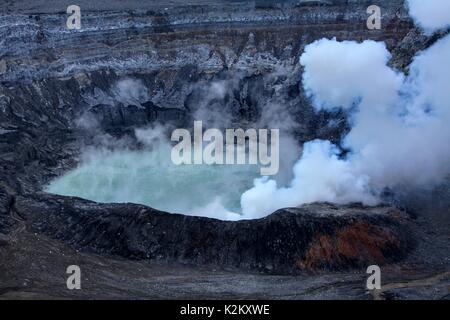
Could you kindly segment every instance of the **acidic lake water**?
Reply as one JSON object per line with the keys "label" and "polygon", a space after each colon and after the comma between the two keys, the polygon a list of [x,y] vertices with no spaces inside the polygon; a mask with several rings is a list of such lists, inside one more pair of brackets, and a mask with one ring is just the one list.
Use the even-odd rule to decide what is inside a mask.
{"label": "acidic lake water", "polygon": [[240,219],[240,198],[242,193],[253,186],[253,179],[260,177],[258,166],[242,165],[174,165],[170,159],[170,148],[163,146],[151,151],[140,151],[120,150],[110,151],[102,149],[86,152],[81,161],[79,167],[56,179],[47,186],[46,191],[55,194],[70,196],[75,196],[102,203],[135,203],[147,205],[156,209],[169,212],[211,217],[226,220],[233,220]]}

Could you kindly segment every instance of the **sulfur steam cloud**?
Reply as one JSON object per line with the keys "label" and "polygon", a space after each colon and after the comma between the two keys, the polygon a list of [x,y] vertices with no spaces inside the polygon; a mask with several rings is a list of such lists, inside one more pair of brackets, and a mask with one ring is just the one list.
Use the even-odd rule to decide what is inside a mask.
{"label": "sulfur steam cloud", "polygon": [[[261,218],[281,208],[319,201],[326,201],[341,204],[355,202],[374,205],[380,202],[385,191],[404,192],[419,188],[432,188],[450,175],[450,34],[415,57],[406,75],[388,66],[391,56],[384,43],[372,41],[357,42],[332,39],[321,39],[307,46],[299,61],[303,68],[302,85],[316,111],[325,110],[342,110],[347,114],[351,129],[338,145],[322,140],[314,140],[303,145],[302,152],[293,137],[285,134],[280,141],[281,172],[275,179],[258,178],[253,167],[187,166],[175,166],[170,161],[170,145],[164,138],[164,128],[158,126],[134,131],[137,140],[147,147],[139,151],[128,150],[126,141],[121,144],[113,139],[115,150],[111,151],[106,140],[104,147],[84,152],[81,166],[67,175],[52,182],[47,190],[60,194],[75,195],[102,202],[133,202],[146,204],[161,210],[212,217],[227,220]],[[236,78],[217,81],[201,87],[202,102],[194,112],[196,118],[212,126],[229,127],[232,122],[220,103],[227,94],[231,95],[242,75],[238,74]],[[450,0],[408,0],[410,12],[416,23],[429,33],[450,26]],[[109,99],[126,104],[138,105],[150,98],[145,86],[138,80],[126,79],[113,86],[112,97],[99,93],[96,103],[108,103]],[[295,125],[282,104],[267,102],[262,111],[259,127],[289,128]],[[95,128],[96,124],[80,119],[85,128]]]}
{"label": "sulfur steam cloud", "polygon": [[[325,141],[316,140],[305,144],[302,156],[293,169],[294,177],[289,187],[280,188],[275,181],[265,178],[255,180],[255,186],[241,196],[241,205],[244,216],[251,218],[261,217],[279,208],[317,201],[328,201],[337,203],[362,202],[371,206],[379,202],[380,194],[387,189],[406,191],[411,188],[432,188],[450,174],[450,76],[450,35],[416,56],[410,68],[410,74],[406,76],[388,67],[390,54],[383,43],[368,41],[360,43],[349,41],[339,42],[335,39],[321,39],[307,46],[299,62],[304,66],[303,85],[316,110],[342,109],[348,111],[352,127],[341,146],[351,151],[344,155],[340,147]],[[435,6],[442,6],[444,11],[450,8],[450,2],[429,1],[429,15]],[[416,17],[421,25],[431,29],[427,15]],[[442,20],[434,27],[446,26],[450,21],[450,14]],[[413,8],[416,1],[409,1]]]}
{"label": "sulfur steam cloud", "polygon": [[440,29],[445,28],[450,26],[450,20],[449,22],[450,12],[449,0],[407,0],[408,5],[410,14],[421,27],[428,32],[431,32]]}

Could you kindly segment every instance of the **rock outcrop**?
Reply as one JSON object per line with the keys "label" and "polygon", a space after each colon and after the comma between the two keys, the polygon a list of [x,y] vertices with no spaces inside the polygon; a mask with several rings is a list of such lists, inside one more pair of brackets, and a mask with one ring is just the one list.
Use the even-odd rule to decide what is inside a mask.
{"label": "rock outcrop", "polygon": [[132,259],[144,259],[191,265],[201,265],[216,268],[235,269],[283,274],[293,273],[306,269],[344,270],[350,268],[363,268],[373,264],[381,265],[398,261],[408,253],[414,243],[407,226],[407,215],[394,208],[386,207],[367,208],[359,205],[338,207],[331,204],[316,204],[280,210],[263,219],[231,222],[166,213],[135,204],[100,204],[76,198],[39,194],[28,198],[17,197],[14,209],[24,219],[31,232],[39,232],[69,244],[74,248],[96,253],[114,255]]}
{"label": "rock outcrop", "polygon": [[75,74],[108,68],[122,74],[167,70],[160,74],[160,79],[173,76],[176,70],[191,65],[208,72],[214,72],[235,66],[242,69],[270,67],[274,59],[297,59],[306,44],[322,37],[359,40],[366,39],[385,40],[391,49],[410,30],[411,24],[403,0],[381,1],[377,3],[382,9],[383,30],[368,30],[366,23],[368,17],[367,8],[374,3],[369,0],[358,1],[334,0],[324,3],[297,1],[274,2],[232,1],[228,2],[212,0],[201,1],[198,5],[177,0],[165,5],[156,1],[129,1],[125,4],[120,1],[82,1],[76,2],[81,8],[82,30],[68,30],[66,26],[67,17],[66,6],[42,1],[0,4],[0,9],[7,14],[0,17],[2,45],[0,55],[7,70],[1,77],[3,82],[29,81],[51,77],[67,77]]}

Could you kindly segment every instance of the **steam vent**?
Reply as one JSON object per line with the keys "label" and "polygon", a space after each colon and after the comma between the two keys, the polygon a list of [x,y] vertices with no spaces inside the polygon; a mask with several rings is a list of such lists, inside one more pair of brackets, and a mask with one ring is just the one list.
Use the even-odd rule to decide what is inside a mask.
{"label": "steam vent", "polygon": [[[450,84],[450,22],[437,16],[431,21],[415,11],[414,0],[378,0],[380,25],[370,24],[372,0],[283,1],[157,0],[75,1],[81,12],[68,10],[66,1],[23,0],[0,2],[0,299],[448,299],[450,284],[450,151],[449,146]],[[176,163],[174,149],[184,133],[190,136],[189,163]],[[379,266],[382,276],[382,288],[374,291],[366,288],[368,266]],[[82,290],[67,290],[68,266],[80,267]],[[238,139],[226,142],[227,132],[247,132],[240,150]],[[254,151],[256,162],[237,163],[241,152]],[[252,131],[258,141],[251,147]],[[206,151],[215,146],[213,157]]]}

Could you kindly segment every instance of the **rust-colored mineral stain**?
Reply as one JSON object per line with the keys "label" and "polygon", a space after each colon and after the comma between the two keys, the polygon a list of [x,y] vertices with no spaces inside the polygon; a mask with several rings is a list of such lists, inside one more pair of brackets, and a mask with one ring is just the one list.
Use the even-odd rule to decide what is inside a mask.
{"label": "rust-colored mineral stain", "polygon": [[384,248],[388,245],[397,243],[396,239],[392,234],[392,233],[378,226],[373,226],[367,223],[359,223],[342,229],[338,236],[337,246],[338,252],[346,257],[355,259],[359,257],[369,259],[373,259],[377,262],[381,263],[385,261],[382,250]]}
{"label": "rust-colored mineral stain", "polygon": [[302,269],[308,269],[313,268],[316,261],[316,258],[320,257],[320,261],[321,260],[328,263],[333,261],[333,256],[335,251],[334,249],[333,240],[330,236],[326,235],[318,235],[314,241],[313,244],[309,250],[306,259],[297,261],[297,266]]}
{"label": "rust-colored mineral stain", "polygon": [[320,261],[326,262],[330,262],[334,260],[336,252],[333,244],[334,240],[328,235],[321,234],[316,236],[307,254],[305,259],[297,261],[297,266],[302,269],[309,269],[314,268],[316,264]]}
{"label": "rust-colored mineral stain", "polygon": [[343,265],[350,261],[365,261],[372,263],[382,264],[387,261],[383,254],[383,249],[390,247],[398,247],[400,243],[396,236],[388,229],[363,222],[358,222],[342,228],[334,235],[330,235],[318,234],[314,239],[304,259],[300,259],[296,263],[299,268],[306,268],[311,269],[323,266],[334,266]]}

